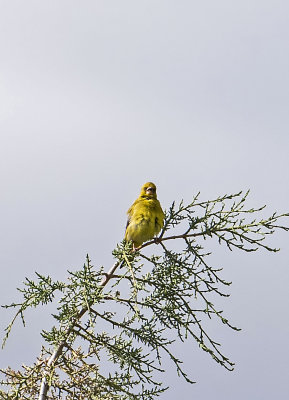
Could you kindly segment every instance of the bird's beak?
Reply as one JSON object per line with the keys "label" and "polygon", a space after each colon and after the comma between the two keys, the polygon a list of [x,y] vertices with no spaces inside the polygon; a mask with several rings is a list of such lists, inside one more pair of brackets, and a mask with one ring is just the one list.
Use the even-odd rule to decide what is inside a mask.
{"label": "bird's beak", "polygon": [[147,193],[153,194],[154,193],[154,189],[152,187],[148,187],[146,190]]}

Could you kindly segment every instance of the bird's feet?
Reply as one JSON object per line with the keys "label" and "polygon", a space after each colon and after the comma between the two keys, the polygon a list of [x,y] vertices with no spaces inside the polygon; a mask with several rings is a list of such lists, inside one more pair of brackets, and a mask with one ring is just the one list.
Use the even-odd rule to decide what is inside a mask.
{"label": "bird's feet", "polygon": [[161,242],[161,238],[157,237],[155,237],[154,240],[155,243],[158,244]]}

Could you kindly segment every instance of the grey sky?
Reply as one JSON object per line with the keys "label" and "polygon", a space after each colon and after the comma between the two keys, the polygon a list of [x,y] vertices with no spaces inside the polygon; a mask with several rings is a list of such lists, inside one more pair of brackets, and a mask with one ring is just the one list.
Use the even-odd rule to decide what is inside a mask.
{"label": "grey sky", "polygon": [[[88,252],[95,267],[105,265],[108,269],[112,262],[111,251],[123,236],[127,210],[146,180],[157,183],[160,201],[165,209],[174,200],[189,199],[200,190],[204,199],[251,188],[250,205],[268,204],[268,211],[288,211],[289,85],[289,3],[285,1],[155,1],[1,1],[0,5],[0,156],[1,198],[0,260],[2,271],[0,304],[17,300],[16,288],[27,277],[32,277],[35,270],[50,274],[56,279],[65,279],[67,269],[81,267]],[[288,391],[288,255],[288,234],[277,233],[270,241],[283,250],[274,255],[263,252],[252,254],[217,252],[215,258],[224,268],[224,275],[233,282],[230,299],[222,303],[225,312],[243,331],[235,333],[213,326],[216,338],[221,340],[224,350],[237,364],[233,374],[223,370],[193,344],[178,347],[179,355],[185,359],[185,368],[198,383],[193,386],[185,384],[170,368],[166,378],[172,388],[161,398],[169,400],[180,394],[187,398],[227,400],[283,398]],[[50,326],[44,308],[40,315],[31,314],[25,329],[18,325],[5,350],[0,353],[1,366],[32,362],[40,349],[39,329]],[[1,331],[12,315],[0,309]]]}

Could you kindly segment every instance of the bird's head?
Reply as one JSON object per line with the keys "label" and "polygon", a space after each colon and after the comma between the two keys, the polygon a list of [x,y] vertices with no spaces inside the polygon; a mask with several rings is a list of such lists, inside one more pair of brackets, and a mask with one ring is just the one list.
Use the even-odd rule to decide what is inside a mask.
{"label": "bird's head", "polygon": [[141,189],[140,197],[147,197],[156,199],[157,197],[156,192],[156,188],[155,184],[151,182],[148,182],[144,184]]}

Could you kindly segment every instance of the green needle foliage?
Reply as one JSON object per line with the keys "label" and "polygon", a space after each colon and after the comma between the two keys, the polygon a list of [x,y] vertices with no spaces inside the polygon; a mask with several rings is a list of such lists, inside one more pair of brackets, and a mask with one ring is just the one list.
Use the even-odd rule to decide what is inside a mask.
{"label": "green needle foliage", "polygon": [[[226,195],[211,201],[200,202],[197,195],[190,204],[172,205],[166,214],[165,225],[159,237],[142,245],[137,251],[133,251],[131,243],[121,242],[113,252],[116,262],[107,274],[103,268],[94,269],[88,256],[82,269],[75,272],[69,271],[67,282],[53,281],[51,277],[38,274],[35,281],[27,278],[21,291],[23,302],[4,306],[16,309],[15,317],[6,329],[5,343],[16,319],[20,317],[25,325],[25,311],[51,302],[55,304],[55,324],[50,331],[41,331],[45,344],[34,364],[30,366],[23,365],[20,370],[1,369],[2,375],[0,399],[67,399],[152,400],[166,389],[161,382],[161,375],[164,371],[162,360],[170,359],[176,370],[186,381],[193,383],[182,367],[182,362],[174,353],[174,341],[193,340],[219,364],[229,370],[235,365],[223,353],[220,346],[209,333],[207,320],[214,318],[233,330],[237,330],[214,304],[220,296],[228,296],[226,289],[231,284],[221,277],[222,268],[211,267],[208,260],[209,253],[205,248],[205,239],[216,238],[220,244],[225,244],[231,251],[235,248],[248,252],[261,248],[275,252],[279,250],[269,246],[264,239],[278,229],[289,230],[286,226],[280,225],[279,221],[289,214],[273,215],[266,219],[256,217],[265,207],[257,209],[245,209],[247,194]],[[157,243],[158,247],[150,247],[159,254],[144,255],[142,249]]]}

